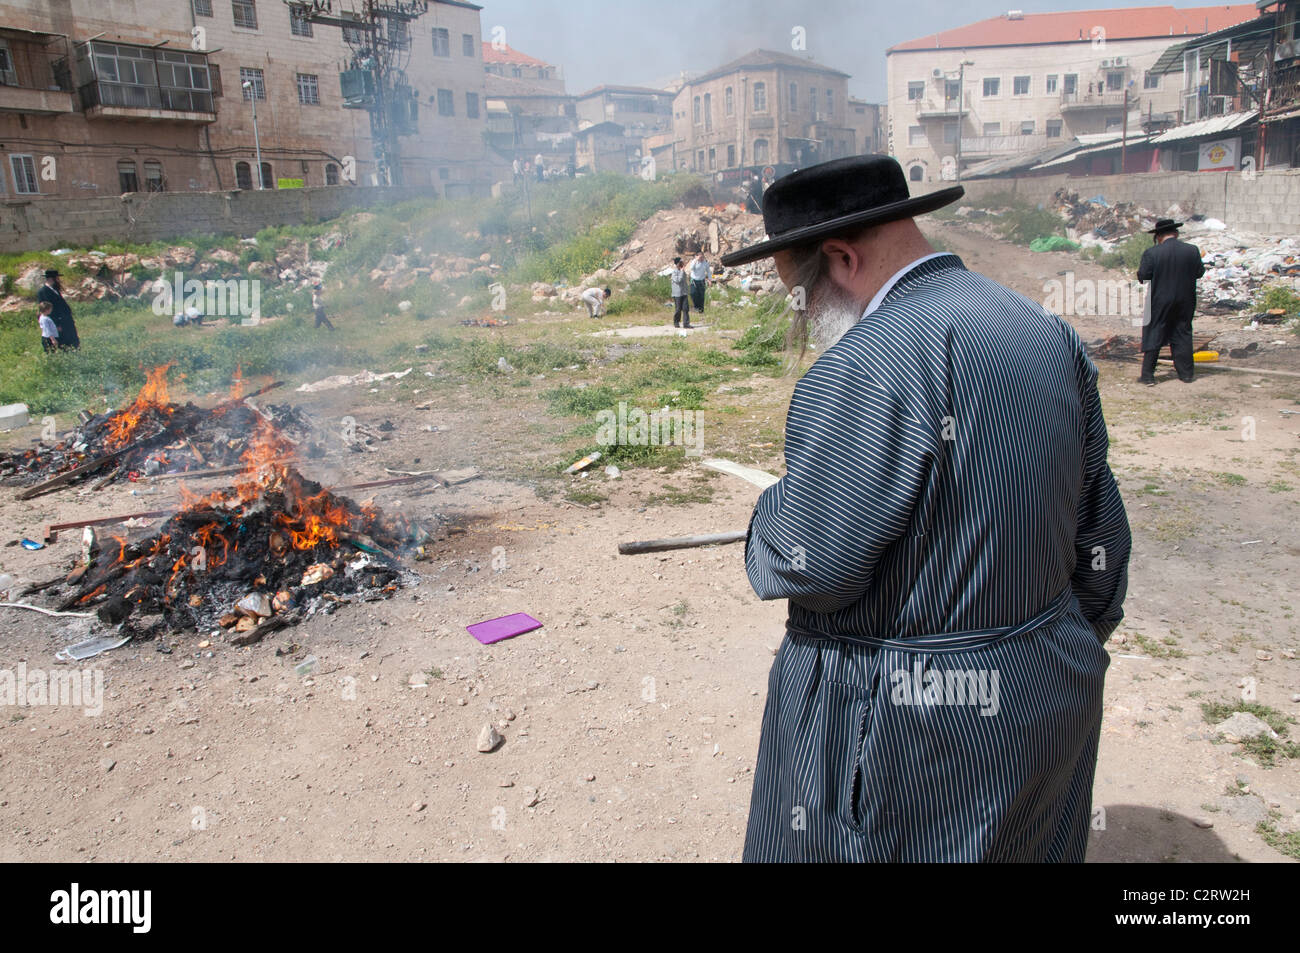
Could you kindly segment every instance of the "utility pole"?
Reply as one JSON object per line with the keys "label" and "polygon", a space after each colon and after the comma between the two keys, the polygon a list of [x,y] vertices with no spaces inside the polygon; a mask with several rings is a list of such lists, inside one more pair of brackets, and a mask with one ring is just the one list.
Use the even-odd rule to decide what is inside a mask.
{"label": "utility pole", "polygon": [[1124,88],[1122,129],[1120,174],[1124,174],[1126,167],[1127,133],[1128,121],[1128,114],[1129,92],[1128,87],[1126,84]]}
{"label": "utility pole", "polygon": [[255,135],[255,152],[256,156],[258,189],[260,190],[265,188],[260,148],[260,137],[258,132],[256,103],[257,99],[257,90],[251,81],[245,80],[242,84],[242,88],[248,92],[252,107],[253,126]]}
{"label": "utility pole", "polygon": [[957,182],[961,182],[962,136],[962,128],[964,124],[964,69],[966,65],[974,65],[973,61],[963,60],[959,65],[958,112],[956,152],[956,168],[955,173]]}
{"label": "utility pole", "polygon": [[417,97],[406,81],[405,70],[411,46],[409,24],[427,12],[429,0],[339,0],[340,6],[347,5],[348,11],[333,12],[334,0],[282,0],[294,16],[309,23],[339,27],[351,54],[348,69],[340,73],[345,108],[362,108],[369,111],[373,145],[380,184],[401,185],[402,173],[399,136],[413,134],[416,120]]}

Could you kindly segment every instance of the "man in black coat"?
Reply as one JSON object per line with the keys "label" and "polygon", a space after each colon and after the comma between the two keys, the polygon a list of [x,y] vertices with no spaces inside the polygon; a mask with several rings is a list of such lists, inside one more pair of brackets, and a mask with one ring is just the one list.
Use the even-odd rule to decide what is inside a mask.
{"label": "man in black coat", "polygon": [[79,349],[79,338],[70,307],[62,295],[58,270],[50,269],[44,272],[45,283],[37,292],[37,302],[46,301],[50,302],[52,310],[50,315],[58,330],[58,341],[60,349]]}
{"label": "man in black coat", "polygon": [[1151,232],[1156,243],[1143,253],[1137,273],[1138,281],[1148,281],[1149,320],[1143,329],[1142,339],[1143,361],[1140,382],[1153,387],[1156,383],[1154,372],[1160,350],[1166,346],[1170,347],[1177,374],[1184,383],[1192,382],[1194,375],[1192,321],[1196,303],[1197,280],[1204,275],[1205,268],[1198,248],[1177,238],[1181,224],[1170,219],[1159,219]]}

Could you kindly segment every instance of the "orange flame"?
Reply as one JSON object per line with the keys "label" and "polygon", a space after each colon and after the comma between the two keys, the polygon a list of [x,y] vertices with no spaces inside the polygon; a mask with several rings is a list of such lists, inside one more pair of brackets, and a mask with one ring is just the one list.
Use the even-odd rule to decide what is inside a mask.
{"label": "orange flame", "polygon": [[173,411],[166,381],[167,374],[174,365],[174,361],[154,368],[146,373],[146,381],[131,405],[113,415],[109,422],[109,434],[105,441],[105,448],[111,452],[125,446],[133,439],[140,424],[150,410],[156,410],[169,416]]}

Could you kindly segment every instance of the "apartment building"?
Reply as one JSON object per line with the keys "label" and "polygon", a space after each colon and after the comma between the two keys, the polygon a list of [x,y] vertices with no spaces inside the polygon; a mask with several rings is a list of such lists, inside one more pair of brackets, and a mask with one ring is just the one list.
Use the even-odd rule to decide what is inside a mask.
{"label": "apartment building", "polygon": [[[350,68],[360,32],[300,19],[280,0],[0,0],[0,152],[4,155],[0,192],[5,198],[152,191],[371,184],[378,178],[368,110],[344,107],[339,73]],[[493,170],[486,164],[484,82],[478,5],[457,0],[430,0],[425,13],[389,38],[414,101],[408,117],[410,135],[400,137],[400,177],[405,184],[428,185],[445,195],[486,193]],[[342,2],[341,14],[358,5]]]}
{"label": "apartment building", "polygon": [[848,126],[854,130],[855,150],[858,154],[883,153],[889,151],[885,137],[884,106],[878,103],[872,103],[850,96],[847,101],[846,117]]}
{"label": "apartment building", "polygon": [[956,179],[959,168],[998,157],[1045,150],[1080,136],[1167,127],[1179,122],[1183,102],[1182,85],[1151,69],[1168,47],[1195,36],[1214,32],[1256,17],[1254,4],[1183,8],[1165,6],[1028,14],[1017,11],[896,45],[886,52],[888,150],[899,159],[912,182]]}
{"label": "apartment building", "polygon": [[562,68],[516,50],[502,42],[483,42],[482,47],[482,56],[485,72],[498,77],[524,82],[535,88],[548,89],[563,94],[565,87]]}
{"label": "apartment building", "polygon": [[848,115],[847,74],[794,55],[759,49],[683,83],[673,102],[674,151],[678,168],[704,173],[772,165],[806,165],[858,153],[858,134]]}

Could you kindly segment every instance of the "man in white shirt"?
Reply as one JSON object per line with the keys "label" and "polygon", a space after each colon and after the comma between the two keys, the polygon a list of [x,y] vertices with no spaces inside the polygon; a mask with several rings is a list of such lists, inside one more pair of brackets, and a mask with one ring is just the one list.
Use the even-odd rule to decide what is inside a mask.
{"label": "man in white shirt", "polygon": [[690,266],[690,295],[696,311],[702,313],[704,309],[706,291],[712,269],[701,248],[697,253]]}
{"label": "man in white shirt", "polygon": [[612,293],[610,288],[606,287],[602,290],[598,288],[589,288],[581,293],[581,299],[588,307],[590,317],[598,319],[604,312],[604,302]]}

